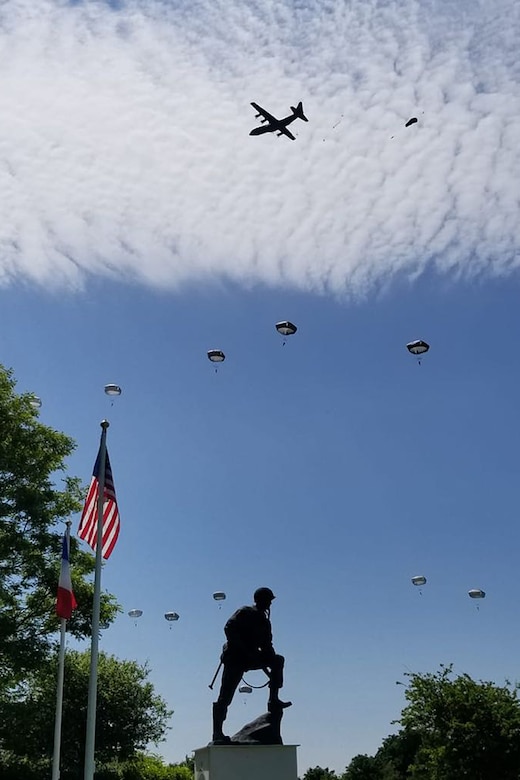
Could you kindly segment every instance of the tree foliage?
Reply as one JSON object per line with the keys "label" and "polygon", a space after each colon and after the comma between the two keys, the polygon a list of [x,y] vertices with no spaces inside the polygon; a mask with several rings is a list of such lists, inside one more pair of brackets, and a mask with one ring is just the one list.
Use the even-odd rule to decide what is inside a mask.
{"label": "tree foliage", "polygon": [[302,780],[340,780],[334,771],[327,768],[323,768],[319,766],[313,768],[309,768],[303,776]]}
{"label": "tree foliage", "polygon": [[380,780],[380,771],[375,758],[364,754],[359,754],[352,759],[341,778],[341,780]]}
{"label": "tree foliage", "polygon": [[466,777],[475,780],[518,780],[520,776],[520,702],[518,698],[519,685],[496,686],[493,682],[474,681],[467,673],[454,677],[452,666],[441,666],[439,672],[431,674],[408,674],[410,682],[405,694],[408,704],[402,712],[400,721],[404,729],[415,733],[419,739],[418,749],[409,770],[412,780],[461,780]]}
{"label": "tree foliage", "polygon": [[418,732],[410,728],[403,728],[396,734],[391,735],[384,739],[382,744],[372,760],[373,764],[374,780],[404,780],[410,776],[409,771],[421,744],[421,737]]}
{"label": "tree foliage", "polygon": [[153,755],[139,754],[136,758],[119,767],[120,775],[121,780],[193,780],[194,776],[193,768],[189,764],[185,762],[181,764],[166,764],[161,757]]}
{"label": "tree foliage", "polygon": [[[64,528],[56,529],[57,524],[81,509],[83,496],[79,480],[66,475],[65,460],[75,448],[74,441],[66,435],[40,423],[29,394],[16,394],[13,373],[0,366],[0,532],[0,700],[11,692],[29,671],[36,669],[48,654],[55,640],[59,625],[54,610],[61,553],[61,538]],[[78,638],[90,635],[93,587],[87,576],[94,571],[95,556],[80,550],[72,537],[71,544],[72,577],[78,607],[68,625],[68,630]],[[101,608],[101,622],[104,627],[114,619],[118,606],[113,596],[103,593]],[[58,487],[54,482],[61,477],[61,483]]]}
{"label": "tree foliage", "polygon": [[[95,780],[194,780],[194,770],[189,761],[173,764],[166,764],[163,759],[158,756],[140,753],[133,758],[124,762],[115,761],[97,768],[94,776]],[[50,776],[48,761],[33,759],[29,761],[12,755],[0,763],[2,780],[39,780]],[[84,774],[82,766],[75,771],[67,770],[61,772],[60,780],[83,780]]]}
{"label": "tree foliage", "polygon": [[397,733],[386,738],[374,757],[355,755],[340,780],[465,780],[520,780],[520,702],[518,697],[519,685],[498,686],[491,682],[476,681],[466,674],[454,675],[452,666],[441,665],[439,672],[426,674],[408,673],[409,683],[405,694],[408,704],[403,710],[399,722],[401,728]]}
{"label": "tree foliage", "polygon": [[[98,664],[98,684],[96,730],[96,765],[122,764],[128,762],[128,780],[138,776],[136,767],[149,770],[155,759],[137,755],[149,743],[157,743],[163,739],[171,713],[162,698],[154,693],[153,685],[147,681],[149,669],[132,661],[122,661],[100,652]],[[52,758],[57,668],[57,657],[43,663],[29,675],[24,688],[24,695],[4,706],[5,726],[1,735],[4,750],[22,760],[41,759],[50,764]],[[90,652],[69,651],[65,654],[65,676],[61,756],[62,778],[76,777],[78,768],[83,766],[85,750],[86,724],[90,662]],[[159,772],[154,775],[149,773],[150,777],[162,778]],[[171,776],[164,775],[165,780]]]}

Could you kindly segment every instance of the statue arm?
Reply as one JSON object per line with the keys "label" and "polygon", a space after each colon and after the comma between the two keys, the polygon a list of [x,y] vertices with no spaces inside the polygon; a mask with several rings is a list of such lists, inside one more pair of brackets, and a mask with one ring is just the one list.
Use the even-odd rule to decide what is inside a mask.
{"label": "statue arm", "polygon": [[273,645],[273,641],[271,624],[269,620],[266,620],[266,623],[263,628],[261,641],[260,648],[266,653],[274,655],[275,651]]}

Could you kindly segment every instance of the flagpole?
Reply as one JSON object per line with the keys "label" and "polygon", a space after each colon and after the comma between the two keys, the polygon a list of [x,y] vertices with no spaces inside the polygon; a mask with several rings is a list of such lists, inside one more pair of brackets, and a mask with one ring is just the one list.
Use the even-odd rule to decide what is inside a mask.
{"label": "flagpole", "polygon": [[66,619],[60,618],[60,644],[58,660],[58,667],[57,690],[55,719],[54,738],[54,744],[52,766],[52,780],[58,780],[60,773],[60,758],[61,736],[62,711],[63,699],[64,669],[65,646]]}
{"label": "flagpole", "polygon": [[109,423],[106,419],[100,423],[102,430],[99,457],[99,490],[97,504],[97,527],[95,571],[92,624],[90,671],[88,694],[86,735],[84,773],[84,780],[94,780],[95,764],[95,740],[97,689],[97,675],[99,636],[101,584],[103,521],[105,482],[106,446],[106,436]]}
{"label": "flagpole", "polygon": [[[66,627],[66,618],[60,618],[60,645],[58,657],[57,691],[54,736],[54,742],[52,766],[52,780],[58,780],[60,775],[60,760],[61,738],[62,715],[63,701],[64,673],[65,647]],[[71,521],[66,521],[66,536],[67,548],[70,552],[70,533]]]}

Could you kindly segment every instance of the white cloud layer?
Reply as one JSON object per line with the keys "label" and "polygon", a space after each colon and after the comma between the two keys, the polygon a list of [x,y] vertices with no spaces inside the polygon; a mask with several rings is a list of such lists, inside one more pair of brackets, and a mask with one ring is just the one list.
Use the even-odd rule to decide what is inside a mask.
{"label": "white cloud layer", "polygon": [[[201,0],[118,4],[11,0],[0,7],[0,284],[24,278],[47,286],[80,286],[89,274],[107,274],[170,288],[185,282],[229,278],[241,284],[264,283],[313,290],[360,293],[400,273],[413,276],[432,266],[455,274],[508,273],[520,265],[520,96],[519,73],[520,7],[517,0],[432,2],[357,0],[284,0]],[[250,138],[255,119],[251,99],[281,117],[301,99],[310,123],[294,122],[295,142],[270,134]],[[403,124],[413,115],[420,121],[407,129]]]}

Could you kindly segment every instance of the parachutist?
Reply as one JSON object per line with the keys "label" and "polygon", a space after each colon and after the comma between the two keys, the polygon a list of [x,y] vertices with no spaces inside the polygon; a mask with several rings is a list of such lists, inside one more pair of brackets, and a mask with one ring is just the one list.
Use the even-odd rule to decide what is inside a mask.
{"label": "parachutist", "polygon": [[417,357],[417,361],[420,366],[421,363],[421,356],[427,352],[430,347],[428,343],[422,340],[416,340],[411,342],[406,345],[407,348],[410,353]]}
{"label": "parachutist", "polygon": [[297,326],[292,323],[288,321],[283,321],[276,323],[276,329],[279,334],[283,336],[283,346],[285,346],[286,340],[287,337],[295,334],[298,330]]}

